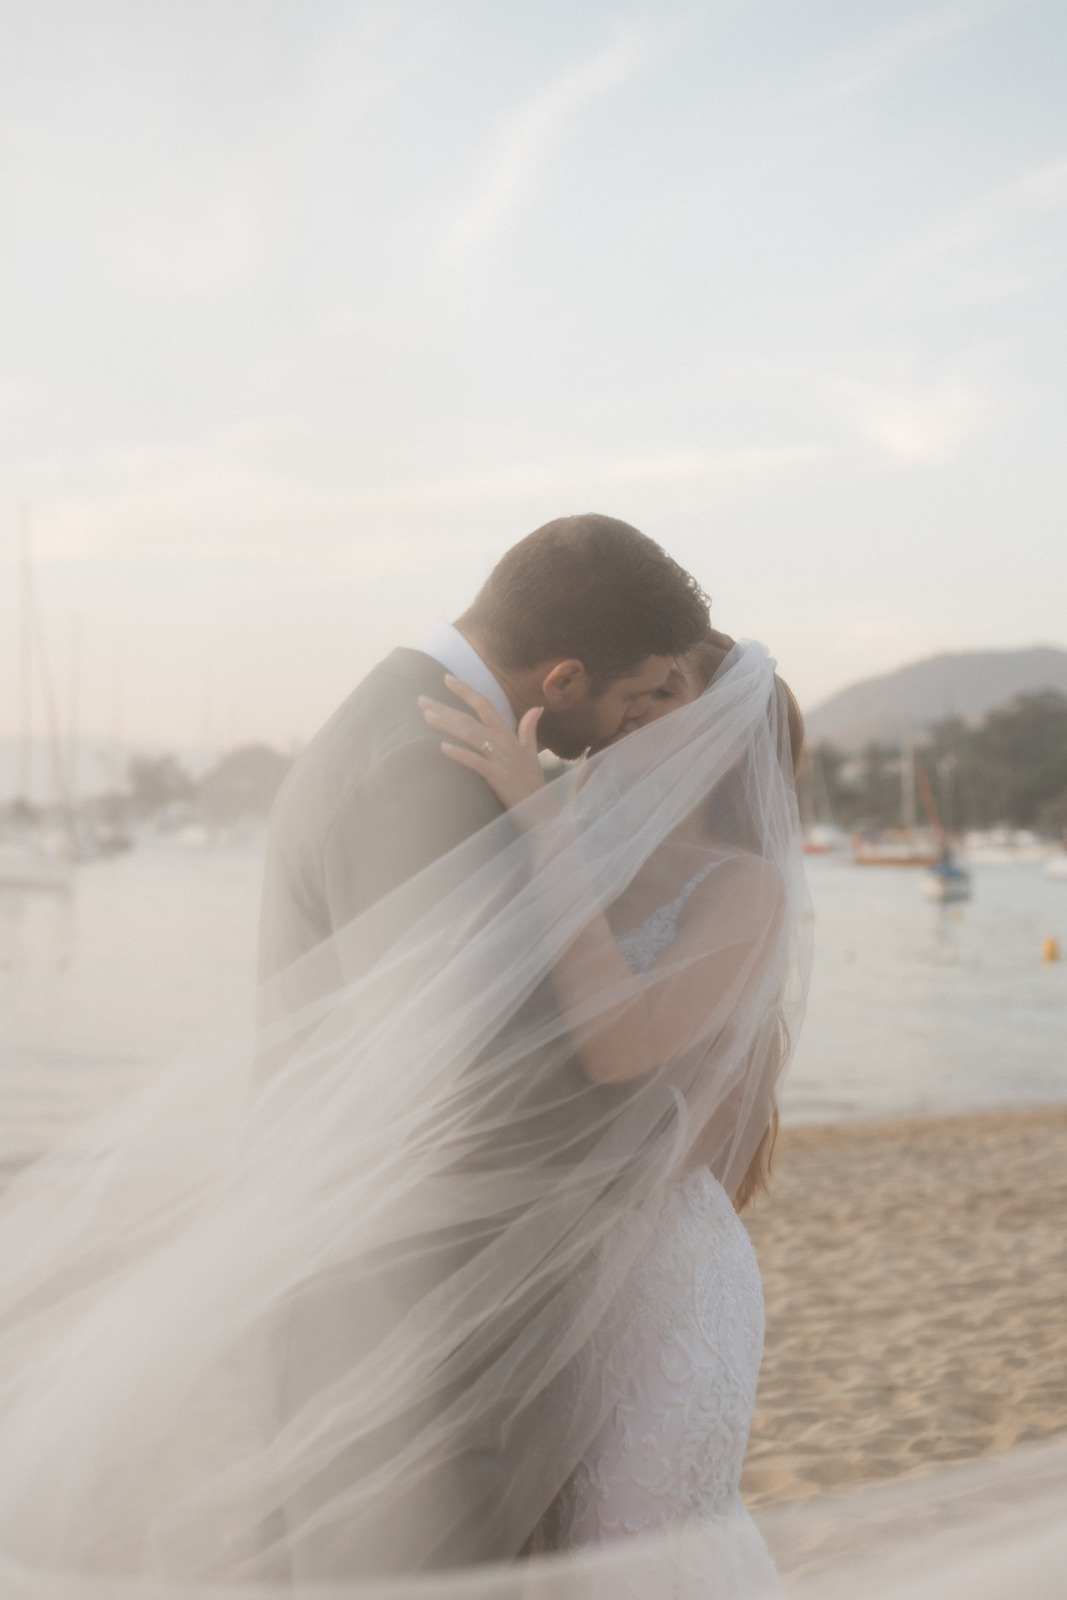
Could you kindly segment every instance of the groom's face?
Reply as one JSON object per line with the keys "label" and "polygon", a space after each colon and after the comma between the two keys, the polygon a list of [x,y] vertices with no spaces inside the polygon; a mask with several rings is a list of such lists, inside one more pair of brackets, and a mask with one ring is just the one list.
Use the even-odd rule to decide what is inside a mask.
{"label": "groom's face", "polygon": [[538,743],[564,759],[575,759],[590,747],[598,747],[611,740],[624,726],[636,723],[649,709],[653,697],[665,684],[674,664],[672,657],[649,656],[629,674],[615,681],[598,694],[594,694],[586,679],[564,696],[546,695],[545,709],[538,727]]}

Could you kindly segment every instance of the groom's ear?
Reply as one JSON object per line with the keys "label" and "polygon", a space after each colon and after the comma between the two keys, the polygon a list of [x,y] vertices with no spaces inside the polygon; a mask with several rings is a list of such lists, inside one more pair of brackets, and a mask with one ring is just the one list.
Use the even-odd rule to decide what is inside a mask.
{"label": "groom's ear", "polygon": [[542,678],[542,692],[546,706],[555,709],[566,709],[585,699],[589,695],[590,681],[584,664],[578,659],[565,659],[551,665]]}

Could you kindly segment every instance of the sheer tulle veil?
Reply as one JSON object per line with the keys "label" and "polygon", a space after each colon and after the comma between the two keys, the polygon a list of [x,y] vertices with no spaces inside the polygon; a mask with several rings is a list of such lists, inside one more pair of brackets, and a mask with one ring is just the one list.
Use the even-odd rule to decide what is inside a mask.
{"label": "sheer tulle veil", "polygon": [[[255,1018],[233,1017],[141,1095],[87,1128],[13,1184],[0,1217],[0,1566],[10,1593],[48,1597],[84,1594],[743,1593],[743,1557],[717,1555],[718,1588],[708,1587],[709,1547],[700,1548],[701,1589],[664,1588],[667,1555],[690,1536],[598,1554],[527,1560],[459,1578],[447,1572],[471,1520],[517,1557],[602,1420],[589,1352],[607,1337],[624,1360],[629,1329],[616,1313],[628,1269],[651,1235],[668,1185],[698,1159],[733,1193],[763,1136],[805,996],[809,931],[785,716],[766,652],[741,645],[700,699],[622,740],[552,787],[557,805],[501,818],[275,979],[257,996]],[[626,997],[589,975],[580,1003],[561,1011],[551,974],[595,910],[622,936],[659,914],[684,932],[639,980],[657,1006],[701,992],[671,1058],[629,1083],[592,1084],[581,1069],[579,1045],[615,1018]]]}

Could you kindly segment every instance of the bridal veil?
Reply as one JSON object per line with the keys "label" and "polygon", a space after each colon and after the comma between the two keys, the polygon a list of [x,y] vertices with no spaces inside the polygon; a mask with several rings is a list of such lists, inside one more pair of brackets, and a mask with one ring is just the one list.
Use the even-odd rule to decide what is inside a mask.
{"label": "bridal veil", "polygon": [[[0,1215],[0,1585],[4,1594],[59,1600],[74,1596],[422,1595],[716,1597],[749,1593],[743,1535],[700,1527],[600,1551],[517,1560],[603,1420],[589,1352],[609,1337],[623,1367],[633,1333],[618,1310],[628,1269],[652,1234],[666,1193],[689,1161],[700,1160],[734,1193],[763,1137],[804,999],[809,933],[785,713],[766,652],[741,645],[701,698],[616,744],[553,787],[561,805],[495,822],[273,980],[256,998],[256,1016],[230,1018],[141,1095],[95,1122],[14,1182]],[[616,1022],[633,995],[589,977],[564,1012],[551,978],[590,916],[601,911],[624,940],[659,919],[661,949],[639,982],[649,1004],[682,1014],[670,1056],[630,1082],[591,1082],[581,1067],[582,1043]]]}

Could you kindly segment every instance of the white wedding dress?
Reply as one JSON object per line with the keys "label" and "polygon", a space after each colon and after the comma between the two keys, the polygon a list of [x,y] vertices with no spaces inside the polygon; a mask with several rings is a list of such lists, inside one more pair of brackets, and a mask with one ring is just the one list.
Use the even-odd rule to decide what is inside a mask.
{"label": "white wedding dress", "polygon": [[[764,1310],[759,1268],[750,1239],[723,1187],[706,1166],[696,1166],[672,1184],[655,1229],[632,1270],[620,1310],[630,1334],[636,1333],[641,1356],[621,1371],[612,1348],[602,1350],[597,1373],[608,1418],[567,1485],[562,1509],[566,1543],[573,1548],[717,1518],[744,1525],[745,1569],[758,1588],[777,1584],[772,1561],[742,1503],[739,1486],[754,1404],[764,1336]],[[617,942],[633,972],[643,975],[669,947],[686,903],[709,867],[672,902]]]}
{"label": "white wedding dress", "polygon": [[599,1376],[610,1408],[609,1417],[578,1468],[569,1487],[569,1544],[586,1545],[620,1535],[644,1533],[693,1519],[742,1513],[739,1484],[754,1402],[763,1340],[763,1306],[758,1268],[748,1236],[719,1182],[704,1168],[694,1168],[671,1189],[657,1229],[635,1269],[625,1300],[629,1326],[637,1328],[644,1353],[636,1370],[618,1372],[608,1350]]}

